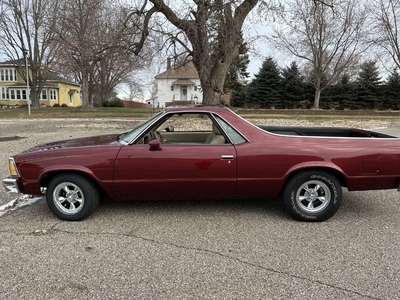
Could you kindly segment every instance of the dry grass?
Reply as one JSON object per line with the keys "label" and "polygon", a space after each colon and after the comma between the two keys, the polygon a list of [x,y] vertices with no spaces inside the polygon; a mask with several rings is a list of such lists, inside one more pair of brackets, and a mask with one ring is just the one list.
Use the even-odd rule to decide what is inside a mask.
{"label": "dry grass", "polygon": [[104,108],[106,107],[95,108],[92,110],[80,110],[79,108],[61,107],[49,107],[37,109],[31,109],[31,113],[29,116],[27,107],[20,107],[18,108],[12,108],[0,109],[0,118],[29,118],[33,119],[50,118],[130,118],[134,117],[136,118],[140,117],[147,118],[153,114],[153,110],[147,109],[116,108]]}

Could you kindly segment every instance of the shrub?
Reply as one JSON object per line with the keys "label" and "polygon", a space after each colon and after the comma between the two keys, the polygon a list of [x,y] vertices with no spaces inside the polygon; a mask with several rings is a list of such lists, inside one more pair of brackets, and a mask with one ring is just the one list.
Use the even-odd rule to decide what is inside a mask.
{"label": "shrub", "polygon": [[123,101],[117,98],[113,98],[113,99],[107,101],[103,101],[102,104],[103,107],[124,107],[124,105]]}
{"label": "shrub", "polygon": [[63,107],[68,107],[68,105],[64,103],[60,106]]}
{"label": "shrub", "polygon": [[54,102],[53,107],[60,107],[59,103],[55,103]]}

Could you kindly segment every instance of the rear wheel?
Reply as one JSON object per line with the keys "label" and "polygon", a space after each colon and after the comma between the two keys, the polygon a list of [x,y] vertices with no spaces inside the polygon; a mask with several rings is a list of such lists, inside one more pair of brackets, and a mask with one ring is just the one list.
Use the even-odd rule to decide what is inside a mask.
{"label": "rear wheel", "polygon": [[92,182],[83,176],[74,174],[60,174],[52,179],[47,187],[46,196],[47,204],[54,215],[63,220],[72,221],[77,221],[82,220],[91,215],[97,206],[99,201],[99,194],[96,188]]}
{"label": "rear wheel", "polygon": [[283,193],[283,199],[285,207],[289,214],[296,219],[302,221],[323,221],[328,219],[334,215],[339,208],[342,200],[342,191],[341,186],[336,177],[327,172],[319,171],[306,171],[298,174],[289,181]]}

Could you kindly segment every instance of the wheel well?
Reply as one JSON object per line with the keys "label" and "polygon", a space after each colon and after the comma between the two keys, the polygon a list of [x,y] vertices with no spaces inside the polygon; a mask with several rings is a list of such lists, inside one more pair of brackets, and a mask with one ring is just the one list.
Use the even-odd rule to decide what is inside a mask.
{"label": "wheel well", "polygon": [[53,171],[55,172],[50,172],[46,174],[46,175],[42,177],[40,184],[41,187],[47,187],[49,183],[52,179],[58,175],[63,174],[70,174],[75,175],[73,174],[79,175],[86,178],[88,180],[93,183],[96,188],[99,192],[100,195],[106,195],[106,193],[103,189],[98,183],[97,181],[87,174],[83,172],[75,171]]}
{"label": "wheel well", "polygon": [[336,170],[334,169],[321,167],[319,168],[301,169],[297,170],[289,175],[286,179],[281,192],[283,192],[284,191],[287,184],[293,177],[300,173],[307,171],[322,171],[330,174],[336,177],[342,187],[347,187],[347,182],[343,174]]}

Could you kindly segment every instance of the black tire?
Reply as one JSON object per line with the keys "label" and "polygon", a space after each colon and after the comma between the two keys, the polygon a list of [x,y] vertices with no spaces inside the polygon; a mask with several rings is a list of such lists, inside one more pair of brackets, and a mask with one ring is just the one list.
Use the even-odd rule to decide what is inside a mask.
{"label": "black tire", "polygon": [[46,194],[46,201],[50,210],[60,219],[68,221],[79,221],[84,219],[91,215],[98,205],[99,201],[99,192],[91,181],[81,175],[73,174],[60,174],[53,178],[47,187]]}
{"label": "black tire", "polygon": [[283,193],[283,199],[284,205],[287,211],[291,216],[300,221],[311,221],[318,222],[327,220],[335,214],[339,208],[342,200],[342,191],[341,186],[337,178],[328,172],[320,171],[304,171],[294,176],[287,184]]}

